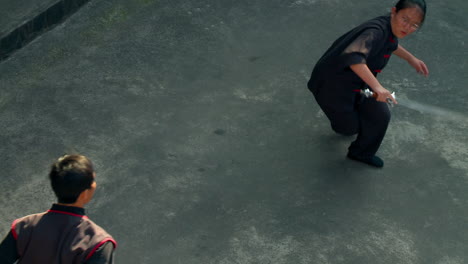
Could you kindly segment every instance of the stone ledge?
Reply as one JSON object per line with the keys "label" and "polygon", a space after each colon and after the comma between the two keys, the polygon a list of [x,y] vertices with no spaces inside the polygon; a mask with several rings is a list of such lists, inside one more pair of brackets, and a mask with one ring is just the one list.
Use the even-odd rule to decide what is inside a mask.
{"label": "stone ledge", "polygon": [[0,60],[5,59],[15,51],[21,48],[30,42],[42,33],[52,28],[74,13],[90,0],[61,0],[52,5],[34,17],[11,31],[6,33],[0,37]]}

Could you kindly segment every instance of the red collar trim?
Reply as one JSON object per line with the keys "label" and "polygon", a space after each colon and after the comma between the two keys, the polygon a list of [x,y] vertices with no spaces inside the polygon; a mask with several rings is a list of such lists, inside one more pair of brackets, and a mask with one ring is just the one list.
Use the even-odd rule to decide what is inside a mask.
{"label": "red collar trim", "polygon": [[85,215],[81,215],[73,213],[63,211],[53,210],[48,210],[47,213],[56,213],[69,215],[82,218],[88,219],[89,218]]}

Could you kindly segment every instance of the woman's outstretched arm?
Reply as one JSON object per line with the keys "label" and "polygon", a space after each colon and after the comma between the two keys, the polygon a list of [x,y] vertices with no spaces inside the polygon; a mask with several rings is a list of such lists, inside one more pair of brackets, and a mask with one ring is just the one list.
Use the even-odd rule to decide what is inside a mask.
{"label": "woman's outstretched arm", "polygon": [[418,73],[423,75],[427,77],[429,75],[429,71],[425,63],[417,58],[404,48],[400,45],[398,45],[398,48],[392,53],[399,57],[405,60],[414,68],[415,68]]}

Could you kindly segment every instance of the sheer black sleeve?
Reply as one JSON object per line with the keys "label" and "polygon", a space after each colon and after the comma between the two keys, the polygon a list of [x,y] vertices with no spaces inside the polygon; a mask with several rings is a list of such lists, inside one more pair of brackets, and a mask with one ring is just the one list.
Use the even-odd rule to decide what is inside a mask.
{"label": "sheer black sleeve", "polygon": [[380,30],[374,28],[370,28],[365,30],[352,42],[345,48],[342,54],[344,58],[345,65],[343,66],[348,66],[356,64],[365,64],[367,59],[371,52],[381,45],[383,32]]}

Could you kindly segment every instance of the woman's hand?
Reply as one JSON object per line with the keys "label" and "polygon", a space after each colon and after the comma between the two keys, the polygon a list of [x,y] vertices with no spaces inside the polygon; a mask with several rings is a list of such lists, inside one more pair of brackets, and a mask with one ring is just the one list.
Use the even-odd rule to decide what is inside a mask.
{"label": "woman's hand", "polygon": [[427,67],[424,62],[416,58],[415,56],[405,49],[400,45],[398,45],[398,47],[393,53],[399,57],[405,60],[414,68],[415,68],[418,73],[423,75],[427,77],[429,75],[429,71]]}
{"label": "woman's hand", "polygon": [[418,73],[427,77],[429,75],[429,71],[425,63],[421,60],[420,60],[413,56],[412,58],[408,60],[408,62],[412,67],[416,69],[417,73]]}
{"label": "woman's hand", "polygon": [[393,103],[394,104],[398,104],[398,103],[388,90],[381,86],[377,86],[373,88],[372,89],[374,93],[374,97],[375,97],[377,101],[381,102],[385,102],[387,103],[389,98]]}
{"label": "woman's hand", "polygon": [[386,100],[390,99],[393,103],[393,104],[397,104],[398,103],[388,90],[386,89],[382,86],[371,72],[366,64],[355,64],[350,66],[351,70],[355,73],[371,88],[374,93],[373,97],[375,97],[377,101],[384,102],[389,102]]}

